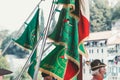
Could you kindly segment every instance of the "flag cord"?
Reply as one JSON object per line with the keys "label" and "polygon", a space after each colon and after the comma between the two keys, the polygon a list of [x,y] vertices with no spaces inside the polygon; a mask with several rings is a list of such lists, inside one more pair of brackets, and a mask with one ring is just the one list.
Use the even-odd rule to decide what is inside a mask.
{"label": "flag cord", "polygon": [[[44,0],[41,0],[33,10],[26,20],[24,21],[27,22],[30,18],[32,14],[33,14],[37,7],[39,7],[40,3]],[[13,40],[10,40],[8,44],[2,52],[0,56],[3,55],[10,45],[12,44]],[[24,27],[25,23],[23,23],[19,30],[18,29],[17,35],[12,37],[12,38],[16,38],[19,34],[23,27]]]}
{"label": "flag cord", "polygon": [[[37,80],[38,73],[40,65],[40,64],[42,57],[44,49],[46,42],[47,36],[50,26],[49,27],[51,19],[53,14],[51,13],[55,10],[52,9],[55,7],[55,4],[52,3],[49,16],[48,19],[46,27],[45,34],[43,37],[42,46],[40,49],[40,51],[37,62],[35,69],[35,71],[34,75],[33,80]],[[54,0],[53,1],[54,3]]]}

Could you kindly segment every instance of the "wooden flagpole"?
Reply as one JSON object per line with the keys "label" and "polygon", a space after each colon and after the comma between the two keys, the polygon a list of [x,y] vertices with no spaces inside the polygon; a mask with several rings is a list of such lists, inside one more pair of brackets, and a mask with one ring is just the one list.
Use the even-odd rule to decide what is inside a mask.
{"label": "wooden flagpole", "polygon": [[82,66],[83,68],[82,63],[82,55],[80,55],[80,71],[77,77],[77,80],[83,80],[83,75]]}

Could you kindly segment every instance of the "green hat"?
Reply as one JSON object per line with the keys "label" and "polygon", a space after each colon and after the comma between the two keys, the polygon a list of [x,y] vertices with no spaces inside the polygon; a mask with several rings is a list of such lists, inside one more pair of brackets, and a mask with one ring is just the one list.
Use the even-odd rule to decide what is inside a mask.
{"label": "green hat", "polygon": [[98,69],[102,67],[103,67],[107,66],[99,60],[97,58],[96,60],[92,61],[90,65],[91,65],[91,70],[93,71]]}

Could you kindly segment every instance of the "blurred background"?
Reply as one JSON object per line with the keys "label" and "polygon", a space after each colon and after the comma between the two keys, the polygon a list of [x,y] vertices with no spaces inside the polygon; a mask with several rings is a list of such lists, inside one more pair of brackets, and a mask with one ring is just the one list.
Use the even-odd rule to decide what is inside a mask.
{"label": "blurred background", "polygon": [[[91,61],[95,59],[99,59],[107,64],[107,75],[105,79],[106,80],[120,80],[120,63],[119,65],[120,59],[120,14],[120,0],[89,0],[90,6],[89,4],[90,10],[90,34],[88,38],[86,39],[84,43],[86,47],[86,49],[89,55],[89,61]],[[0,11],[1,9],[0,18],[0,55],[2,51],[3,51],[10,41],[17,33],[21,26],[32,11],[39,1],[39,0],[34,1],[30,0],[10,0],[8,3],[8,0],[0,0]],[[4,54],[4,56],[0,56],[0,68],[5,68],[10,70],[14,72],[10,75],[4,76],[4,80],[11,80],[19,74],[23,66],[28,58],[29,54],[29,52],[21,48],[13,43],[13,44],[10,45]],[[40,7],[41,7],[43,11],[41,13],[42,16],[41,19],[44,22],[41,22],[43,28],[46,24],[49,13],[49,9],[51,4],[51,0],[48,1],[44,1],[42,2]],[[91,77],[91,73],[89,65],[86,65],[85,62],[86,61],[83,57],[83,80],[89,80]],[[27,73],[26,71],[22,77],[23,80],[30,80],[30,78]],[[55,26],[55,24],[57,21],[55,17],[53,21],[53,26]],[[42,78],[40,74],[39,76],[39,80],[43,79]],[[84,77],[87,76],[89,77]],[[47,3],[47,7],[46,5]]]}

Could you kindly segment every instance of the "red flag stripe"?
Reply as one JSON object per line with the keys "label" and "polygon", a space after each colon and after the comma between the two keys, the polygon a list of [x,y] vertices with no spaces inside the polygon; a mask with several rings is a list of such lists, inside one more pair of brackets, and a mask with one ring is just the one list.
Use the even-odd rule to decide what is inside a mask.
{"label": "red flag stripe", "polygon": [[89,35],[89,24],[90,26],[89,19],[89,5],[88,0],[80,0],[80,19],[78,25],[79,38],[79,42],[80,42],[86,37]]}
{"label": "red flag stripe", "polygon": [[[69,60],[68,61],[66,71],[64,76],[64,80],[69,80],[73,78],[73,75],[74,77],[77,72],[78,72],[78,68],[75,63]],[[75,65],[75,66],[74,67],[74,65]]]}
{"label": "red flag stripe", "polygon": [[87,18],[81,14],[80,15],[80,19],[78,25],[79,38],[79,42],[80,42],[86,37],[89,35],[89,22]]}

